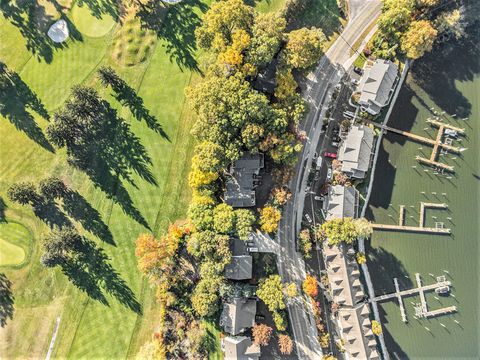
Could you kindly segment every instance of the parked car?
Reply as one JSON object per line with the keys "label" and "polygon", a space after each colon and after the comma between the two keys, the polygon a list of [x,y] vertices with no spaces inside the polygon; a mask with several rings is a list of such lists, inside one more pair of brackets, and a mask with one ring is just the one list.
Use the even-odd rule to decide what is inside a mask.
{"label": "parked car", "polygon": [[324,156],[330,158],[335,159],[337,158],[337,154],[335,153],[330,152],[326,152],[325,151]]}
{"label": "parked car", "polygon": [[323,201],[324,199],[324,197],[322,196],[315,196],[314,199],[318,201]]}
{"label": "parked car", "polygon": [[334,140],[334,142],[333,140],[331,144],[333,144],[331,145],[337,148],[339,147],[340,143],[338,141]]}
{"label": "parked car", "polygon": [[247,250],[247,252],[259,252],[259,251],[258,247],[248,247]]}
{"label": "parked car", "polygon": [[312,223],[312,220],[309,214],[307,214],[309,213],[305,214],[305,217],[309,223]]}
{"label": "parked car", "polygon": [[360,68],[355,66],[353,70],[354,72],[360,75],[364,74],[363,73],[363,70]]}
{"label": "parked car", "polygon": [[327,181],[330,181],[332,179],[333,173],[331,168],[328,168],[327,175]]}
{"label": "parked car", "polygon": [[352,84],[357,85],[359,84],[359,81],[356,79],[352,79],[351,82]]}

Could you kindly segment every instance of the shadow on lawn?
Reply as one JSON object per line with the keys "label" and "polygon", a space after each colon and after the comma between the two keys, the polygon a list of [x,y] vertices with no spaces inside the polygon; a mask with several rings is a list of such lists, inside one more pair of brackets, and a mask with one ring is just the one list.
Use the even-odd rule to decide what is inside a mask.
{"label": "shadow on lawn", "polygon": [[142,27],[155,31],[159,38],[165,40],[166,53],[170,56],[170,61],[175,61],[179,67],[199,71],[198,65],[195,57],[195,53],[197,49],[194,31],[202,22],[197,12],[206,12],[207,6],[199,0],[185,0],[173,6],[160,3],[162,2],[150,0],[148,4],[142,7],[137,14],[141,21]]}
{"label": "shadow on lawn", "polygon": [[17,73],[8,69],[4,63],[0,61],[0,114],[7,119],[18,129],[24,132],[30,138],[50,152],[54,152],[54,149],[48,141],[40,128],[37,124],[30,110],[35,112],[45,119],[49,120],[49,114],[40,100],[36,95],[20,77]]}
{"label": "shadow on lawn", "polygon": [[94,242],[83,237],[82,240],[77,246],[75,256],[60,265],[63,272],[73,284],[93,299],[105,305],[109,305],[104,292],[115,298],[122,304],[133,311],[138,314],[142,313],[141,305],[137,300],[133,292],[110,263],[108,258],[103,249],[97,247]]}
{"label": "shadow on lawn", "polygon": [[120,18],[120,9],[118,0],[78,0],[77,5],[81,7],[85,5],[88,6],[93,16],[100,19],[106,14],[110,15],[117,22]]}
{"label": "shadow on lawn", "polygon": [[4,327],[6,324],[8,319],[13,319],[14,307],[14,297],[11,288],[12,284],[10,280],[6,276],[4,273],[0,273],[0,327]]}
{"label": "shadow on lawn", "polygon": [[[0,10],[3,14],[5,18],[18,28],[20,32],[25,39],[27,49],[40,60],[50,63],[53,59],[53,54],[54,50],[68,47],[68,42],[60,43],[55,43],[47,36],[46,32],[51,25],[58,19],[54,18],[44,10],[46,9],[36,1],[27,1],[19,7],[14,1],[0,1]],[[83,41],[82,35],[68,18],[68,17],[62,14],[61,16],[68,24],[70,41]],[[55,7],[59,8],[58,4],[54,3]]]}

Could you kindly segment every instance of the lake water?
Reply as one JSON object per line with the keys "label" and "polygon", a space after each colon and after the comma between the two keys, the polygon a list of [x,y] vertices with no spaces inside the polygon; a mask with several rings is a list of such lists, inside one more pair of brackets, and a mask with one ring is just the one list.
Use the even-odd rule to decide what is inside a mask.
{"label": "lake water", "polygon": [[420,302],[418,297],[404,298],[409,323],[403,324],[396,301],[382,303],[380,309],[388,348],[392,359],[479,359],[479,303],[480,179],[480,61],[478,27],[464,42],[452,42],[433,52],[415,63],[400,94],[388,125],[420,135],[435,138],[437,130],[426,123],[426,119],[433,116],[431,107],[439,114],[445,111],[441,121],[466,129],[466,136],[453,144],[468,149],[460,156],[452,154],[440,155],[439,160],[455,167],[455,174],[441,176],[433,174],[433,169],[419,164],[415,159],[416,154],[429,159],[432,147],[411,141],[402,136],[389,133],[384,139],[380,151],[369,210],[366,215],[374,222],[391,224],[398,223],[399,205],[406,205],[406,225],[418,225],[420,202],[448,203],[448,210],[426,210],[426,226],[434,226],[436,221],[444,222],[445,226],[452,229],[452,235],[430,235],[395,232],[374,232],[370,246],[367,250],[369,254],[369,267],[374,283],[376,295],[394,291],[392,278],[397,276],[403,289],[415,286],[415,273],[420,273],[426,285],[435,281],[429,274],[442,275],[446,269],[453,284],[452,296],[435,298],[434,292],[427,296],[429,310],[456,304],[459,311],[455,314],[429,319],[416,320],[412,303]]}

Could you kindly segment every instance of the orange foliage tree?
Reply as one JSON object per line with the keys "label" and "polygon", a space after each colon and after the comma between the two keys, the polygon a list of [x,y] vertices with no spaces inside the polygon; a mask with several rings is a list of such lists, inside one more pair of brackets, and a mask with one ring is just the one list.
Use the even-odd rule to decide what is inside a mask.
{"label": "orange foliage tree", "polygon": [[279,349],[281,353],[287,355],[291,354],[291,353],[293,349],[293,342],[291,338],[288,335],[282,334],[281,333],[278,337],[278,343]]}
{"label": "orange foliage tree", "polygon": [[303,289],[306,294],[313,298],[315,298],[318,294],[318,290],[317,281],[314,276],[308,275],[307,275],[305,280],[303,283]]}
{"label": "orange foliage tree", "polygon": [[269,344],[272,333],[272,328],[267,325],[263,324],[255,324],[252,330],[252,334],[254,339],[254,343],[261,346],[266,346]]}

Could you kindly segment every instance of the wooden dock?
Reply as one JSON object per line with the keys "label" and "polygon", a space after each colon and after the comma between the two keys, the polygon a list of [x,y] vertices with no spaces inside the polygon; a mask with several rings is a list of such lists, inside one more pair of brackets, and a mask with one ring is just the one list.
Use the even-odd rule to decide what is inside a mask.
{"label": "wooden dock", "polygon": [[399,226],[404,226],[405,222],[405,205],[400,205],[399,216]]}
{"label": "wooden dock", "polygon": [[396,231],[415,232],[420,233],[445,234],[450,234],[452,229],[446,228],[436,228],[411,226],[387,224],[372,224],[372,228],[375,230]]}
{"label": "wooden dock", "polygon": [[463,128],[456,127],[452,125],[444,123],[441,122],[434,119],[427,119],[426,122],[429,123],[434,126],[438,127],[442,126],[444,127],[455,131],[462,135],[465,133],[465,129]]}
{"label": "wooden dock", "polygon": [[421,202],[420,205],[420,211],[419,226],[423,228],[424,228],[425,224],[425,209],[430,208],[435,209],[433,208],[440,209],[445,209],[448,207],[447,204],[443,203],[429,203]]}
{"label": "wooden dock", "polygon": [[407,318],[403,298],[404,297],[414,296],[418,294],[420,297],[420,305],[416,314],[419,318],[423,317],[428,318],[452,313],[457,311],[456,306],[451,306],[434,310],[428,310],[428,308],[425,293],[429,291],[433,291],[438,288],[451,286],[451,282],[443,277],[438,277],[436,283],[429,285],[423,285],[421,279],[420,274],[416,272],[415,276],[417,284],[416,288],[401,291],[399,287],[398,278],[393,279],[395,288],[395,292],[375,297],[370,301],[381,302],[393,299],[397,299],[399,304],[402,321],[407,322]]}

